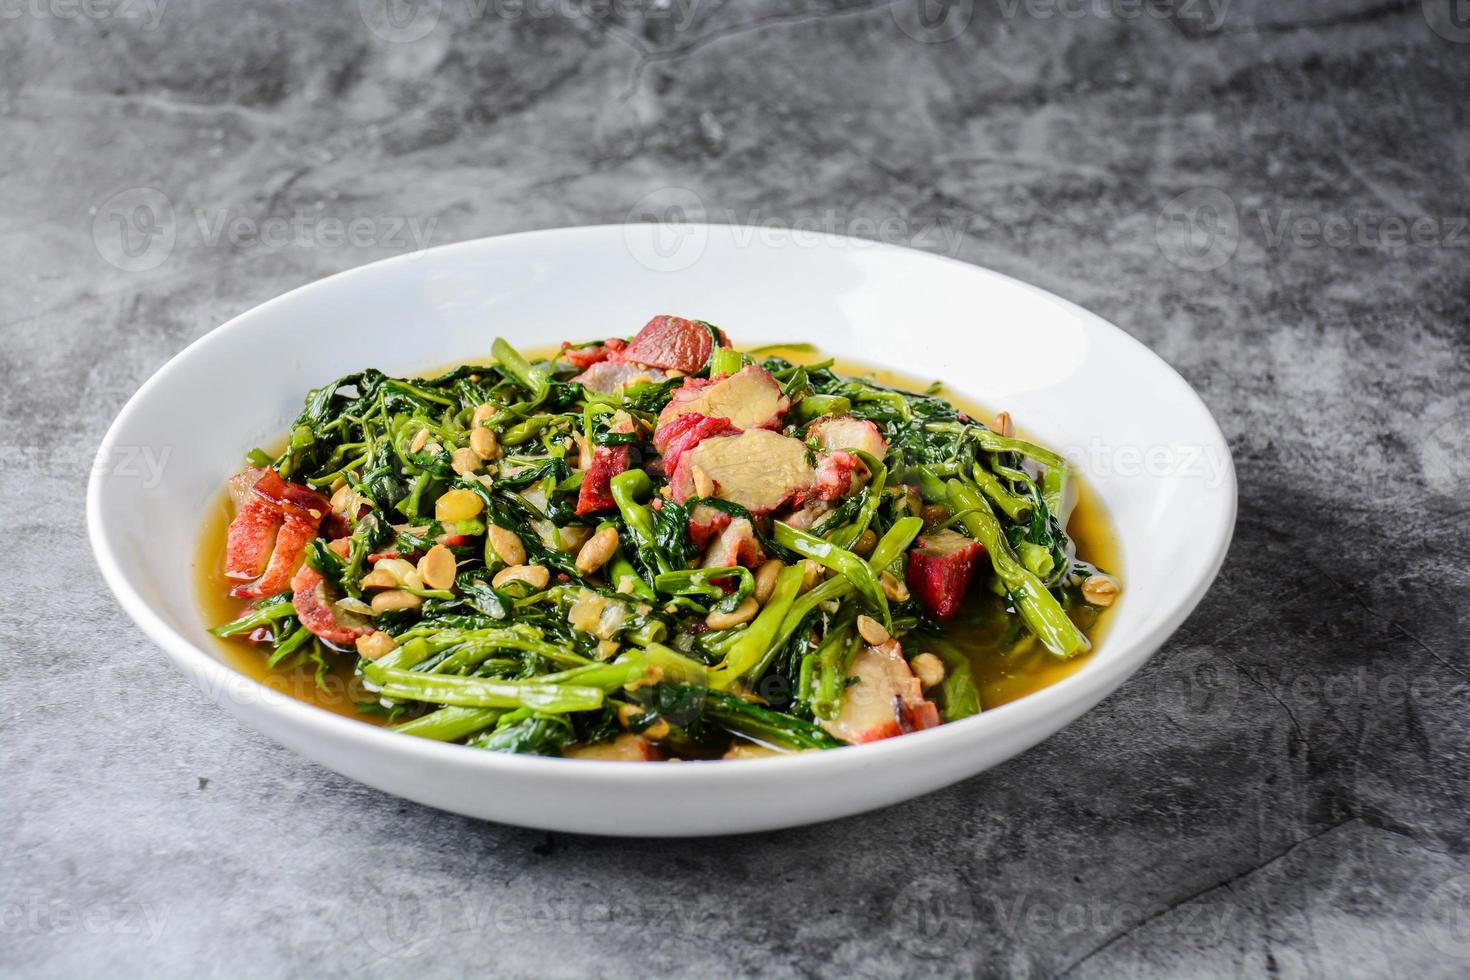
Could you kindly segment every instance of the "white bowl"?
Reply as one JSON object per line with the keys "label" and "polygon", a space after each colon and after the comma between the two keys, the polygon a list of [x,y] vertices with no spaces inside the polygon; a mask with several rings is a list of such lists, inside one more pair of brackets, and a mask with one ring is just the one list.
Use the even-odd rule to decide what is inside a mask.
{"label": "white bowl", "polygon": [[[1166,363],[1117,328],[1053,295],[986,270],[914,251],[851,239],[722,226],[628,225],[544,231],[468,242],[368,265],[306,286],[248,311],[189,346],[151,378],[126,405],[102,443],[87,495],[90,538],[102,572],[125,610],[188,677],[244,722],[331,769],[384,791],[462,814],[546,829],[619,835],[676,836],[755,831],[835,818],[894,803],[974,775],[1038,743],[1096,704],[1143,664],[1200,601],[1223,560],[1232,534],[1237,496],[1227,443],[1201,400]],[[1012,412],[1034,438],[1066,452],[1085,472],[1113,520],[1122,547],[1125,591],[1099,648],[1080,670],[1044,690],[958,723],[862,746],[763,760],[647,765],[507,755],[397,735],[281,695],[223,664],[196,605],[191,569],[203,514],[247,448],[276,439],[299,410],[306,389],[366,365],[405,373],[456,360],[486,358],[494,335],[525,346],[630,333],[663,311],[719,323],[744,345],[801,339],[842,355],[944,382],[954,393]]]}

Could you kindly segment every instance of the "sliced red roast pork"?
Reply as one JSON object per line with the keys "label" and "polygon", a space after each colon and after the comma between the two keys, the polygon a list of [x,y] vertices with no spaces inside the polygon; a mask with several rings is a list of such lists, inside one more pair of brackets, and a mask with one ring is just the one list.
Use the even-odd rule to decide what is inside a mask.
{"label": "sliced red roast pork", "polygon": [[836,718],[819,722],[828,732],[851,743],[869,742],[939,725],[938,707],[923,697],[921,684],[905,660],[899,642],[891,639],[881,644],[864,647],[856,656],[849,671],[849,680],[856,679],[844,689],[841,708]]}
{"label": "sliced red roast pork", "polygon": [[[662,315],[653,317],[620,354],[621,359],[639,364],[690,374],[700,371],[708,363],[713,347],[712,327],[706,323],[672,316]],[[721,332],[721,346],[728,346],[728,341]]]}
{"label": "sliced red roast pork", "polygon": [[[617,506],[609,490],[612,478],[627,470],[631,460],[631,448],[628,444],[617,445],[598,445],[592,448],[590,464],[585,471],[579,490],[576,514],[583,515],[610,509]],[[622,417],[610,426],[609,431],[624,434],[634,432],[633,419],[624,412],[618,412]]]}
{"label": "sliced red roast pork", "polygon": [[655,448],[663,455],[662,464],[665,474],[672,474],[681,456],[707,438],[715,436],[739,434],[740,430],[731,424],[728,418],[712,418],[695,413],[678,416],[659,426],[655,432],[654,439]]}
{"label": "sliced red roast pork", "polygon": [[226,575],[234,579],[249,579],[257,575],[255,581],[236,586],[230,593],[237,598],[258,599],[285,591],[304,556],[307,545],[316,535],[324,517],[330,513],[330,501],[310,488],[283,480],[273,469],[265,468],[254,472],[248,471],[232,480],[232,492],[243,501],[227,532]]}
{"label": "sliced red roast pork", "polygon": [[942,621],[953,617],[960,609],[972,579],[977,561],[984,552],[984,547],[978,542],[950,529],[920,535],[908,556],[906,578],[909,589],[935,618]]}
{"label": "sliced red roast pork", "polygon": [[743,517],[731,520],[708,547],[701,563],[702,567],[709,568],[735,566],[755,567],[764,560],[764,555],[751,522]]}
{"label": "sliced red roast pork", "polygon": [[882,461],[887,451],[887,443],[873,422],[848,416],[833,416],[819,419],[810,426],[807,432],[809,441],[814,439],[817,446],[825,451],[846,450],[862,450]]}
{"label": "sliced red roast pork", "polygon": [[581,383],[588,391],[603,394],[612,393],[636,384],[666,380],[666,374],[658,369],[614,359],[606,359],[594,363],[571,380]]}
{"label": "sliced red roast pork", "polygon": [[[309,565],[303,563],[290,582],[293,591],[292,602],[301,623],[312,633],[330,644],[345,649],[351,648],[357,639],[373,631],[372,621],[366,617],[339,609],[335,604],[337,597],[322,575]],[[344,538],[332,542],[329,547],[341,557],[347,557],[350,541]]]}
{"label": "sliced red roast pork", "polygon": [[842,449],[821,455],[816,468],[813,485],[803,498],[833,501],[841,499],[860,487],[869,475],[867,469],[858,456]]}
{"label": "sliced red roast pork", "polygon": [[811,486],[815,472],[807,461],[807,447],[799,441],[765,429],[753,429],[737,435],[709,438],[682,455],[670,481],[674,499],[681,504],[692,497],[714,496],[739,504],[755,515],[769,513]]}
{"label": "sliced red roast pork", "polygon": [[694,378],[687,379],[660,414],[658,428],[662,429],[680,416],[698,414],[713,418],[724,418],[737,429],[775,428],[780,425],[782,415],[790,408],[790,402],[773,376],[758,365],[748,365],[735,374],[710,380]]}

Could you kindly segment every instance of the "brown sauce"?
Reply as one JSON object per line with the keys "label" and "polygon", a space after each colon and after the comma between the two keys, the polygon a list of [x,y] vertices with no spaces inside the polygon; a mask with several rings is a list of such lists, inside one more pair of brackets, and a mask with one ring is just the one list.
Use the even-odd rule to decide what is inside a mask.
{"label": "brown sauce", "polygon": [[[946,638],[968,653],[984,709],[993,708],[1055,683],[1083,667],[1091,653],[1060,661],[1034,639],[1006,648],[1002,617],[986,616],[982,626],[956,626],[946,631]],[[262,649],[243,638],[215,639],[221,660],[235,670],[281,692],[341,715],[375,723],[378,716],[360,713],[354,704],[373,700],[354,675],[354,657],[342,655],[326,679],[327,690],[319,687],[310,668],[269,667]],[[234,509],[221,477],[221,492],[206,513],[192,569],[202,622],[208,628],[239,617],[250,603],[229,597],[230,582],[224,576],[225,537]],[[1101,503],[1083,478],[1077,503],[1067,529],[1076,544],[1077,555],[1127,582],[1118,544]],[[919,392],[930,382],[839,358],[833,368],[842,375],[870,377],[880,384]],[[1072,615],[1097,648],[1111,618],[1080,607]],[[818,352],[762,347],[762,354],[783,357],[791,362],[809,364],[826,359]],[[939,394],[978,420],[989,420],[995,413],[944,390]],[[975,587],[970,598],[973,605],[998,611],[1002,600]],[[532,358],[553,356],[555,348],[525,352]],[[447,369],[442,367],[422,373],[431,377]],[[1024,419],[1019,419],[1018,432],[1025,437]]]}

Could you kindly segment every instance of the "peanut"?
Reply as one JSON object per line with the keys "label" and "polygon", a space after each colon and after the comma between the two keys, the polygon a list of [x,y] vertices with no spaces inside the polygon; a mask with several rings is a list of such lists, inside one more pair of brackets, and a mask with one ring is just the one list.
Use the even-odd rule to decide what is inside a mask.
{"label": "peanut", "polygon": [[444,544],[436,544],[418,561],[417,570],[422,580],[429,588],[439,590],[448,589],[453,586],[457,569],[457,562],[452,552]]}
{"label": "peanut", "polygon": [[371,604],[374,615],[378,615],[389,612],[419,608],[422,604],[421,598],[408,592],[396,589],[380,592],[373,597]]}
{"label": "peanut", "polygon": [[947,507],[941,504],[923,504],[920,509],[919,514],[926,530],[931,528],[943,522],[949,518],[949,511]]}
{"label": "peanut", "polygon": [[360,584],[366,588],[398,588],[404,586],[412,588],[421,588],[423,583],[414,565],[405,560],[396,558],[384,558],[374,564],[372,571],[365,575]]}
{"label": "peanut", "polygon": [[526,583],[534,591],[541,591],[547,586],[550,576],[549,570],[545,567],[540,565],[518,565],[503,569],[495,575],[491,584],[498,589],[503,587],[514,581],[520,581]]}
{"label": "peanut", "polygon": [[462,476],[474,475],[481,469],[481,458],[472,448],[462,447],[453,452],[451,458],[451,467],[458,474]]}
{"label": "peanut", "polygon": [[472,426],[478,427],[491,418],[496,412],[496,407],[490,403],[482,403],[476,407],[473,413],[472,420]]}
{"label": "peanut", "polygon": [[374,569],[362,577],[359,584],[362,589],[393,589],[398,588],[400,584],[395,577],[385,570]]}
{"label": "peanut", "polygon": [[429,429],[422,428],[418,430],[410,444],[410,452],[415,453],[421,452],[429,440],[431,434]]}
{"label": "peanut", "polygon": [[576,570],[583,575],[589,575],[599,570],[611,559],[618,545],[618,534],[615,528],[609,527],[600,530],[580,548],[575,561]]}
{"label": "peanut", "polygon": [[752,595],[746,598],[732,611],[728,612],[712,611],[706,618],[706,625],[713,630],[729,629],[749,621],[759,612],[759,604]]}
{"label": "peanut", "polygon": [[885,643],[891,638],[887,629],[875,619],[866,615],[860,615],[857,620],[858,633],[866,643],[876,646]]}
{"label": "peanut", "polygon": [[1083,597],[1089,604],[1100,607],[1108,607],[1114,602],[1120,593],[1120,586],[1116,579],[1108,575],[1099,574],[1088,577],[1083,583],[1081,589]]}
{"label": "peanut", "polygon": [[484,427],[476,427],[471,432],[469,441],[470,447],[479,457],[485,460],[495,459],[499,452],[498,439],[493,431]]}
{"label": "peanut", "polygon": [[881,587],[887,599],[897,602],[905,601],[911,596],[905,583],[887,570],[882,570],[879,575]]}
{"label": "peanut", "polygon": [[1008,438],[1014,436],[1014,427],[1012,417],[1008,411],[1004,411],[997,414],[994,418],[990,426],[991,430],[997,434]]}
{"label": "peanut", "polygon": [[526,552],[520,537],[513,532],[497,525],[491,525],[488,531],[489,541],[492,549],[497,557],[508,565],[513,566],[523,565],[526,560]]}
{"label": "peanut", "polygon": [[757,570],[754,577],[755,585],[753,594],[758,604],[763,606],[769,599],[774,589],[778,575],[785,567],[783,562],[778,559],[770,559],[763,563]]}
{"label": "peanut", "polygon": [[862,557],[870,556],[878,542],[878,535],[869,527],[863,531],[852,547],[853,552]]}
{"label": "peanut", "polygon": [[919,680],[923,688],[928,689],[937,686],[944,680],[946,673],[945,666],[940,658],[930,652],[922,652],[913,658],[910,665],[914,673]]}
{"label": "peanut", "polygon": [[375,661],[396,649],[397,645],[391,636],[382,632],[375,631],[358,638],[355,643],[359,655],[367,659]]}

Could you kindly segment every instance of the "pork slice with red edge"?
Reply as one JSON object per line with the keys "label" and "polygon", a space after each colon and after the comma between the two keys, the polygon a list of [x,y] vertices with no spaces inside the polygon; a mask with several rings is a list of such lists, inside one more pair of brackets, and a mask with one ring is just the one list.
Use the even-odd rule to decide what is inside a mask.
{"label": "pork slice with red edge", "polygon": [[908,555],[906,578],[908,587],[935,619],[942,621],[952,618],[960,609],[974,574],[977,561],[984,552],[983,545],[949,528],[921,535]]}
{"label": "pork slice with red edge", "polygon": [[662,753],[657,745],[639,735],[626,731],[609,741],[572,747],[564,750],[563,755],[568,758],[624,762],[634,762],[657,761],[662,759]]}
{"label": "pork slice with red edge", "polygon": [[881,461],[889,448],[885,439],[873,422],[848,416],[833,416],[816,420],[807,431],[808,440],[815,440],[816,445],[824,451],[847,450],[863,450]]}
{"label": "pork slice with red edge", "polygon": [[758,365],[748,365],[735,374],[709,379],[689,378],[674,392],[670,401],[660,413],[658,428],[662,429],[681,416],[693,414],[726,419],[737,429],[779,428],[783,414],[790,408],[790,402],[773,376]]}
{"label": "pork slice with red edge", "polygon": [[921,684],[908,665],[898,641],[891,639],[881,644],[864,647],[855,657],[849,671],[849,679],[855,681],[844,688],[840,710],[835,718],[818,722],[832,735],[854,744],[874,741],[939,725],[938,707],[923,697]]}
{"label": "pork slice with red edge", "polygon": [[[624,360],[644,365],[692,374],[701,370],[708,363],[713,347],[712,328],[706,323],[661,314],[652,318],[633,339],[620,356]],[[721,346],[728,346],[728,341],[721,332]]]}
{"label": "pork slice with red edge", "polygon": [[594,364],[616,358],[628,343],[618,338],[610,338],[602,343],[586,347],[575,348],[565,341],[562,346],[561,357],[580,371],[584,371]]}
{"label": "pork slice with red edge", "polygon": [[804,495],[804,499],[817,499],[827,501],[835,501],[847,496],[861,487],[868,476],[867,468],[857,456],[843,449],[820,455],[811,489]]}
{"label": "pork slice with red edge", "polygon": [[251,497],[241,508],[230,528],[227,546],[227,565],[232,577],[249,577],[232,573],[245,571],[247,559],[258,561],[264,550],[262,543],[271,532],[275,538],[269,546],[269,560],[255,581],[231,589],[231,595],[240,598],[258,599],[285,591],[304,556],[307,545],[316,536],[322,520],[330,511],[330,501],[306,486],[286,482],[273,469],[266,469],[256,478],[251,490]]}
{"label": "pork slice with red edge", "polygon": [[629,469],[631,457],[630,447],[626,445],[613,446],[598,446],[594,448],[590,467],[585,471],[579,490],[575,514],[584,515],[614,508],[617,504],[611,494],[610,485],[612,478]]}
{"label": "pork slice with red edge", "polygon": [[[609,490],[612,478],[627,470],[631,461],[631,448],[628,444],[616,445],[597,445],[593,447],[590,464],[584,473],[578,496],[576,512],[579,516],[613,508],[617,505]],[[635,427],[631,417],[620,411],[620,417],[610,426],[609,431],[624,434],[632,433]]]}
{"label": "pork slice with red edge", "polygon": [[678,416],[655,430],[654,444],[663,457],[661,464],[665,474],[671,474],[676,469],[679,458],[706,438],[717,436],[738,434],[741,430],[732,425],[728,418],[712,418],[697,413]]}
{"label": "pork slice with red edge", "polygon": [[799,441],[765,429],[752,429],[736,435],[709,438],[682,455],[669,483],[674,499],[681,504],[693,497],[712,496],[738,504],[756,515],[769,513],[811,487],[814,472],[807,460],[807,448]]}
{"label": "pork slice with red edge", "polygon": [[287,482],[272,469],[266,468],[252,488],[254,493],[278,505],[288,515],[296,513],[307,519],[319,522],[332,509],[328,498],[304,485]]}
{"label": "pork slice with red edge", "polygon": [[734,566],[754,567],[764,560],[764,554],[750,521],[742,517],[732,519],[707,548],[700,567],[710,568]]}
{"label": "pork slice with red edge", "polygon": [[[293,576],[290,584],[293,592],[292,603],[298,618],[309,631],[326,642],[344,649],[352,647],[358,638],[373,631],[372,623],[364,617],[336,609],[335,604],[336,598],[323,576],[308,564],[303,563]],[[331,543],[330,547],[341,556],[346,557],[349,541],[344,538]]]}
{"label": "pork slice with red edge", "polygon": [[266,567],[282,518],[279,507],[254,493],[254,486],[266,471],[262,468],[251,467],[243,470],[228,481],[230,495],[236,507],[236,514],[228,526],[226,549],[226,577],[238,581],[251,581],[260,576]]}
{"label": "pork slice with red edge", "polygon": [[614,359],[595,362],[571,380],[581,383],[588,391],[603,394],[613,393],[635,384],[664,381],[668,376],[662,371],[642,365]]}
{"label": "pork slice with red edge", "polygon": [[687,528],[690,540],[697,548],[704,548],[731,523],[731,515],[706,504],[696,504],[690,511]]}
{"label": "pork slice with red edge", "polygon": [[247,582],[256,579],[264,572],[274,547],[283,518],[279,508],[266,500],[253,496],[243,501],[228,527],[226,549],[226,576],[232,580]]}

